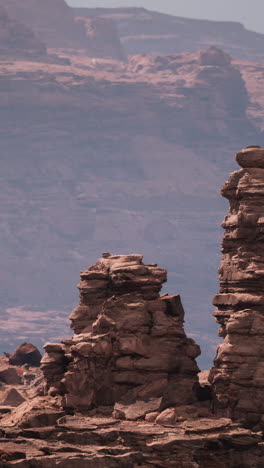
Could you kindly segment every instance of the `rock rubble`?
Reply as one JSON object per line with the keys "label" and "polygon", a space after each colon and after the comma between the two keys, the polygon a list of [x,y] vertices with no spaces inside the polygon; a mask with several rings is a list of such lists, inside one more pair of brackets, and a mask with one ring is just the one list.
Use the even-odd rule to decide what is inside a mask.
{"label": "rock rubble", "polygon": [[188,405],[197,401],[196,392],[199,386],[197,375],[199,371],[195,359],[200,353],[200,347],[191,339],[186,337],[183,326],[184,312],[179,295],[171,296],[159,294],[163,283],[166,281],[166,270],[153,265],[144,265],[141,255],[117,255],[103,254],[102,258],[93,266],[81,273],[81,280],[78,286],[80,290],[80,304],[75,308],[70,317],[75,335],[70,339],[58,344],[47,343],[44,347],[46,352],[41,365],[46,380],[49,394],[54,395],[58,394],[63,395],[64,408],[76,410],[87,410],[101,406],[112,406],[114,410],[113,414],[116,418],[135,420],[143,417],[147,414],[173,406]]}
{"label": "rock rubble", "polygon": [[238,420],[250,426],[264,425],[264,366],[263,362],[264,354],[264,206],[264,149],[253,145],[241,151],[236,156],[237,163],[243,168],[231,174],[229,179],[222,188],[222,195],[228,199],[230,204],[230,212],[223,222],[223,227],[225,231],[222,246],[223,256],[219,270],[220,286],[220,293],[215,296],[214,304],[217,308],[214,314],[220,326],[219,335],[224,338],[224,343],[218,347],[215,365],[210,377],[213,384],[215,411],[218,416],[227,415],[234,420]]}

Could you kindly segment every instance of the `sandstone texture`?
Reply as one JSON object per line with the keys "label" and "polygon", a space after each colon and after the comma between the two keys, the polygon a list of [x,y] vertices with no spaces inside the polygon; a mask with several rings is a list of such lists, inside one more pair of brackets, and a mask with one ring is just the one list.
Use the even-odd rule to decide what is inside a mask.
{"label": "sandstone texture", "polygon": [[42,468],[48,466],[52,468],[137,468],[141,467],[148,468],[235,468],[262,467],[264,458],[264,449],[261,434],[242,428],[225,418],[217,420],[208,418],[197,421],[183,422],[168,428],[148,423],[119,421],[99,415],[90,417],[60,415],[55,402],[51,403],[46,402],[46,407],[38,401],[43,415],[46,410],[46,418],[32,418],[37,409],[31,409],[31,417],[26,425],[8,425],[8,415],[2,418],[2,431],[0,455],[3,467]]}
{"label": "sandstone texture", "polygon": [[213,384],[215,411],[217,415],[226,415],[252,426],[264,425],[264,408],[263,403],[264,387],[263,370],[264,302],[263,289],[264,265],[264,150],[256,145],[240,151],[235,158],[242,168],[232,174],[222,189],[222,195],[228,199],[230,204],[230,214],[225,218],[223,225],[225,232],[222,246],[223,256],[219,270],[220,286],[220,293],[215,296],[214,303],[217,308],[214,314],[218,323],[221,325],[219,333],[225,340],[218,348],[215,364],[210,377]]}
{"label": "sandstone texture", "polygon": [[41,365],[46,380],[49,394],[64,395],[63,404],[66,409],[85,410],[101,406],[110,406],[114,408],[113,414],[115,418],[134,420],[144,418],[146,414],[161,410],[170,406],[187,405],[197,401],[196,393],[199,386],[197,377],[198,369],[195,359],[200,353],[200,347],[191,339],[186,337],[183,327],[184,313],[179,296],[158,295],[162,286],[166,279],[166,271],[154,265],[144,265],[141,255],[119,255],[103,254],[96,264],[81,273],[81,280],[78,286],[80,290],[80,303],[70,316],[75,334],[72,339],[63,341],[61,345],[48,343],[44,347],[46,352]]}
{"label": "sandstone texture", "polygon": [[[261,468],[264,462],[264,447],[261,426],[252,430],[231,419],[211,412],[208,376],[208,370],[199,374],[195,359],[200,350],[193,340],[186,337],[183,327],[184,314],[179,296],[160,295],[161,286],[166,280],[166,271],[155,264],[144,264],[140,255],[112,255],[105,252],[97,263],[81,273],[80,290],[80,303],[71,314],[72,327],[75,333],[71,339],[64,340],[61,344],[45,343],[46,352],[41,365],[44,375],[44,380],[38,368],[16,368],[22,375],[24,386],[20,382],[16,385],[2,382],[0,389],[0,466],[6,468],[14,466],[24,468],[84,468],[143,468]],[[258,161],[260,149],[254,148],[251,152],[251,161]],[[214,388],[216,397],[224,396],[224,388]],[[8,368],[14,368],[8,362],[9,356],[0,360]],[[34,380],[28,381],[28,373],[33,373]]]}

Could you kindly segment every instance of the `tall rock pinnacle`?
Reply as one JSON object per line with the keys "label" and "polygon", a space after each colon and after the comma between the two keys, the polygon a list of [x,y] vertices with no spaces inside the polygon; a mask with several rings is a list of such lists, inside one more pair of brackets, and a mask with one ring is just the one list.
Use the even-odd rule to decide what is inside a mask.
{"label": "tall rock pinnacle", "polygon": [[198,369],[195,359],[200,353],[200,349],[193,340],[186,337],[183,326],[184,314],[179,295],[173,296],[159,294],[162,285],[166,280],[166,271],[154,265],[144,265],[141,255],[117,255],[103,254],[102,258],[93,266],[81,273],[81,280],[78,286],[80,290],[80,303],[70,316],[75,334],[72,339],[63,341],[61,345],[49,343],[45,345],[46,354],[41,362],[49,393],[64,395],[64,407],[76,410],[88,410],[95,407],[105,406],[114,407],[114,416],[118,418],[136,419],[145,416],[148,412],[161,410],[171,406],[190,404],[196,400],[197,375]]}
{"label": "tall rock pinnacle", "polygon": [[214,368],[211,372],[215,402],[215,410],[218,416],[227,416],[251,426],[255,426],[260,423],[264,424],[264,149],[253,145],[241,151],[236,156],[237,163],[243,168],[231,174],[229,179],[222,188],[222,195],[228,199],[230,204],[230,212],[223,222],[223,227],[225,231],[222,245],[223,257],[219,268],[220,288],[220,293],[215,296],[214,304],[217,308],[214,314],[218,323],[221,325],[219,333],[224,339],[224,343],[218,347]]}

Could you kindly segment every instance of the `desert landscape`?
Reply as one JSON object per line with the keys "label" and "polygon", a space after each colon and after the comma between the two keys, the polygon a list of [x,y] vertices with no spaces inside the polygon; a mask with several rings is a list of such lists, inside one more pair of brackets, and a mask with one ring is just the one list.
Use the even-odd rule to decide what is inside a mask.
{"label": "desert landscape", "polygon": [[[262,360],[263,206],[264,52],[264,34],[248,30],[242,23],[182,18],[141,8],[73,8],[63,0],[0,0],[0,24],[1,214],[0,381],[0,466],[42,467],[75,467],[84,466],[113,467],[255,467],[263,466],[263,369]],[[81,269],[80,304],[76,307],[76,285]],[[12,359],[15,349],[23,343],[21,360]],[[25,357],[34,351],[38,356],[38,363]],[[217,282],[219,264],[220,292]],[[222,186],[231,171],[231,178]]]}

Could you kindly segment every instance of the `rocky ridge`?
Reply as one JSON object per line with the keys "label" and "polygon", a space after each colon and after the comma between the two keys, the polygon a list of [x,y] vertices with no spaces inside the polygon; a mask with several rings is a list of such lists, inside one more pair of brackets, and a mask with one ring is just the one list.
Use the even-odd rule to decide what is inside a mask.
{"label": "rocky ridge", "polygon": [[214,314],[221,327],[219,333],[224,339],[224,343],[219,346],[211,378],[214,390],[216,415],[227,415],[250,426],[263,427],[264,419],[263,393],[264,389],[263,370],[263,346],[264,324],[263,309],[264,305],[263,292],[264,264],[264,251],[263,247],[264,237],[264,150],[259,147],[249,147],[238,153],[236,159],[242,169],[231,174],[229,179],[222,188],[222,195],[228,199],[230,204],[230,214],[225,218],[223,225],[225,232],[222,246],[223,256],[219,271],[220,285],[220,293],[215,296],[214,303],[217,308]]}
{"label": "rocky ridge", "polygon": [[123,45],[125,50],[128,55],[142,54],[160,54],[165,55],[183,52],[197,52],[201,49],[207,48],[214,45],[235,57],[246,60],[255,61],[263,61],[263,54],[264,34],[257,33],[246,29],[241,23],[235,22],[202,20],[179,17],[148,10],[144,8],[84,8],[73,8],[74,15],[79,17],[88,18],[99,18],[109,19],[115,22]]}

